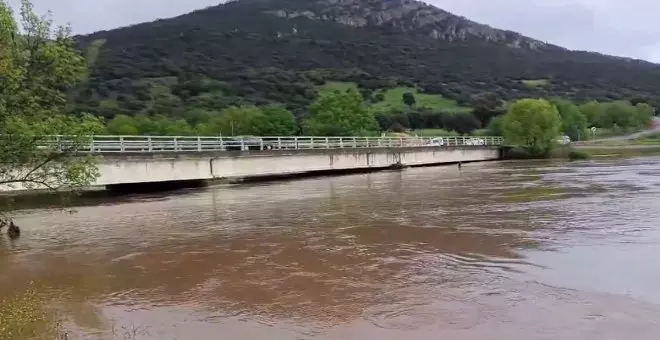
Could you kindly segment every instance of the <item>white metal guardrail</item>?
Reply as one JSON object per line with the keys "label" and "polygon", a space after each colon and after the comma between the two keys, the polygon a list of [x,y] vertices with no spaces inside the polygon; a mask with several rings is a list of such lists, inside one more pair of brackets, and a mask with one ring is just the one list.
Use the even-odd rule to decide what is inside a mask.
{"label": "white metal guardrail", "polygon": [[[503,145],[503,137],[495,136],[460,136],[421,138],[423,137],[321,137],[303,136],[281,137],[250,136],[236,137],[215,137],[201,136],[197,137],[183,136],[94,136],[88,146],[82,144],[77,148],[77,152],[108,153],[127,153],[150,152],[158,153],[167,152],[186,152],[268,150],[299,150],[322,149],[363,148],[439,147],[454,147],[458,146],[477,147]],[[50,141],[66,146],[66,136],[54,136]]]}

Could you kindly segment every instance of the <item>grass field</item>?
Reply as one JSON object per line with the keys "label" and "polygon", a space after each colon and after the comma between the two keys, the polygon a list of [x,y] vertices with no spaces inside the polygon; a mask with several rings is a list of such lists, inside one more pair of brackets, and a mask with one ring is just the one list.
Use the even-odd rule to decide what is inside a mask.
{"label": "grass field", "polygon": [[349,82],[328,82],[323,85],[316,88],[321,96],[327,95],[337,91],[343,92],[349,89],[357,89],[357,84]]}
{"label": "grass field", "polygon": [[417,107],[425,107],[433,109],[440,109],[455,112],[463,112],[472,110],[468,107],[461,107],[453,100],[448,99],[438,94],[426,94],[420,93],[414,88],[399,87],[391,89],[383,90],[376,92],[384,94],[384,101],[373,104],[374,108],[379,111],[385,111],[393,109],[404,109],[408,106],[402,101],[403,94],[409,92],[413,94],[415,98]]}
{"label": "grass field", "polygon": [[419,130],[414,130],[410,131],[411,136],[412,135],[416,135],[420,137],[425,137],[446,136],[459,136],[458,132],[453,131],[449,131],[442,129],[417,129]]}
{"label": "grass field", "polygon": [[550,81],[547,79],[530,79],[528,80],[521,80],[522,84],[528,87],[532,88],[545,87],[550,85]]}
{"label": "grass field", "polygon": [[[382,94],[385,99],[381,102],[371,104],[375,111],[379,112],[388,111],[392,109],[405,109],[407,107],[402,98],[404,93],[409,92],[414,94],[417,107],[426,107],[432,109],[442,110],[454,112],[469,112],[472,108],[459,106],[455,101],[445,98],[441,95],[437,94],[427,94],[419,93],[416,88],[400,87],[389,89],[376,91],[376,94]],[[328,82],[318,88],[319,94],[324,95],[337,91],[345,91],[352,88],[357,90],[357,84],[349,82]]]}
{"label": "grass field", "polygon": [[574,146],[575,149],[585,153],[592,157],[629,157],[652,156],[660,155],[660,144],[650,145],[646,144],[630,144],[626,145],[584,145]]}

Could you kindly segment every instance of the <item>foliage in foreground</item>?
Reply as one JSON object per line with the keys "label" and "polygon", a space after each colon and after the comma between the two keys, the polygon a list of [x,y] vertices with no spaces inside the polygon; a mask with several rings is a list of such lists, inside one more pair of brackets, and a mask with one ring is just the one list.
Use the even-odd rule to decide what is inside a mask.
{"label": "foliage in foreground", "polygon": [[31,287],[25,291],[10,298],[0,299],[0,340],[20,340],[31,339],[56,340],[60,338],[61,332],[59,325],[51,313],[47,309],[44,297],[40,295],[34,287]]}
{"label": "foliage in foreground", "polygon": [[[75,192],[94,180],[98,174],[92,158],[76,155],[77,151],[87,146],[91,135],[103,129],[102,123],[96,118],[86,115],[67,115],[68,93],[86,76],[86,61],[75,48],[68,27],[52,28],[49,19],[36,15],[29,0],[23,0],[20,11],[22,26],[19,30],[11,9],[4,0],[0,1],[0,186],[28,189],[40,189]],[[68,135],[67,139],[52,136],[54,135]]]}

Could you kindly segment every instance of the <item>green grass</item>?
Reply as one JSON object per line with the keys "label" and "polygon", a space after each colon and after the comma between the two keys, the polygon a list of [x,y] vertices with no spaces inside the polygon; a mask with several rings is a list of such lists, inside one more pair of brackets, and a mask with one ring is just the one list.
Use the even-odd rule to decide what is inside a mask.
{"label": "green grass", "polygon": [[472,108],[465,107],[461,107],[453,100],[448,99],[438,94],[427,94],[419,93],[416,88],[398,87],[392,89],[382,90],[375,92],[384,94],[384,101],[373,104],[374,109],[381,111],[387,111],[393,109],[404,109],[408,106],[402,101],[403,94],[408,92],[412,93],[415,97],[416,102],[415,106],[420,107],[426,107],[432,109],[439,109],[457,112],[462,111],[470,111]]}
{"label": "green grass", "polygon": [[446,136],[459,136],[459,134],[458,133],[454,131],[450,131],[442,129],[417,129],[419,130],[414,130],[410,131],[411,136],[412,135],[416,135],[420,137],[425,137]]}
{"label": "green grass", "polygon": [[478,129],[473,131],[472,134],[472,135],[479,136],[489,136],[489,130],[484,128],[485,129]]}
{"label": "green grass", "polygon": [[550,85],[550,81],[547,79],[528,79],[526,80],[521,80],[521,83],[527,87],[532,88],[546,87]]}
{"label": "green grass", "polygon": [[328,82],[322,86],[318,87],[319,95],[322,96],[327,95],[333,93],[337,91],[343,92],[349,89],[357,89],[357,84],[350,82]]}
{"label": "green grass", "polygon": [[[469,107],[461,107],[453,100],[448,99],[438,94],[429,94],[419,93],[417,89],[406,87],[395,87],[397,88],[378,90],[373,95],[381,94],[385,97],[383,101],[372,104],[372,108],[378,112],[388,111],[394,109],[406,109],[407,107],[402,98],[404,93],[409,92],[414,94],[416,102],[415,107],[424,107],[437,110],[442,110],[454,112],[469,112],[473,109]],[[326,95],[336,91],[345,91],[349,89],[357,89],[357,84],[350,82],[329,82],[318,87],[319,95]]]}
{"label": "green grass", "polygon": [[590,156],[589,154],[583,151],[577,150],[571,150],[568,154],[568,158],[571,160],[584,160],[589,158]]}
{"label": "green grass", "polygon": [[660,145],[641,145],[629,145],[627,146],[623,145],[618,147],[614,146],[606,147],[608,146],[585,148],[587,147],[576,147],[576,148],[592,157],[630,157],[653,156],[660,155]]}

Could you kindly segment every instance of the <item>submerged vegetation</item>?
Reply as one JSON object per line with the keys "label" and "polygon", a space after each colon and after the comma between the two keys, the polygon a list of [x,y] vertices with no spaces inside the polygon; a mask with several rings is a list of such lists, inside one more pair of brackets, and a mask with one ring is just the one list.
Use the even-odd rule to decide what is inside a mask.
{"label": "submerged vegetation", "polygon": [[47,298],[42,295],[33,285],[24,291],[18,292],[10,298],[0,298],[0,340],[23,340],[27,339],[44,340],[65,340],[65,334],[61,328],[59,322],[55,317],[53,311],[48,309]]}

